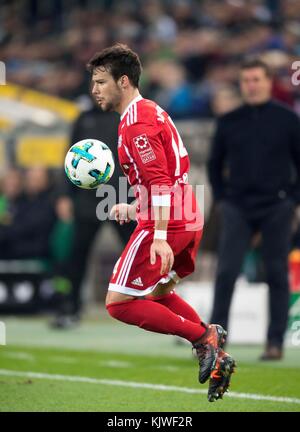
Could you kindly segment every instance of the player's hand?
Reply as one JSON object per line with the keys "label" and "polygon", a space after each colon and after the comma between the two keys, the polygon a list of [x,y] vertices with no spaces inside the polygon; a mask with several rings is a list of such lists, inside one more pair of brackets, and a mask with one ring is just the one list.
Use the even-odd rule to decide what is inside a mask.
{"label": "player's hand", "polygon": [[153,266],[156,262],[156,255],[160,256],[161,258],[161,267],[160,274],[162,275],[167,273],[171,270],[174,263],[174,255],[172,250],[167,241],[163,240],[155,239],[152,244],[150,250],[150,262]]}
{"label": "player's hand", "polygon": [[115,219],[121,226],[125,223],[129,223],[131,220],[135,220],[136,214],[136,208],[134,205],[130,205],[125,203],[121,203],[113,206],[110,213],[110,217]]}

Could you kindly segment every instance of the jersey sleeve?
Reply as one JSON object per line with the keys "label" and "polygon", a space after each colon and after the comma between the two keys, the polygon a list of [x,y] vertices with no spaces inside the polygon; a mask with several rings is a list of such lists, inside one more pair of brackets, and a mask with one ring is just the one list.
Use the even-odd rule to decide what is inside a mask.
{"label": "jersey sleeve", "polygon": [[161,126],[143,124],[139,123],[128,126],[126,132],[126,142],[134,163],[143,183],[150,189],[152,204],[155,206],[170,206],[171,194],[172,180],[169,174],[169,170],[164,143],[164,137]]}

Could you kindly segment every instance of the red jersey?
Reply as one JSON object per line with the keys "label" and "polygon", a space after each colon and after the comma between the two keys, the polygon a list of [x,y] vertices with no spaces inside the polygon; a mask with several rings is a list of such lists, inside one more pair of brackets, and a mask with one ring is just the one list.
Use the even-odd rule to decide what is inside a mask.
{"label": "red jersey", "polygon": [[135,196],[138,200],[137,215],[137,220],[140,227],[144,229],[154,228],[153,206],[170,206],[170,220],[168,226],[168,231],[177,230],[200,230],[203,226],[203,219],[200,214],[192,188],[188,183],[188,174],[190,167],[188,154],[174,123],[165,111],[154,102],[143,98],[139,95],[129,105],[121,117],[119,128],[118,154],[121,167],[129,182],[134,188]]}

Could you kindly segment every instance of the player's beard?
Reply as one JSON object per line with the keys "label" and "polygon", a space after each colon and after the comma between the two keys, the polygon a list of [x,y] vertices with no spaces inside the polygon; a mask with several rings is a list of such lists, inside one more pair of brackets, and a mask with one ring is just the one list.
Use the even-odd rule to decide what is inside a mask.
{"label": "player's beard", "polygon": [[106,105],[100,104],[100,106],[102,110],[102,111],[107,112],[112,112],[113,110],[113,104],[112,102],[108,102],[106,103],[104,104]]}
{"label": "player's beard", "polygon": [[111,112],[116,111],[117,107],[120,105],[121,101],[121,93],[120,95],[117,91],[111,98],[111,100],[104,103],[105,104],[101,106],[101,109],[106,112]]}

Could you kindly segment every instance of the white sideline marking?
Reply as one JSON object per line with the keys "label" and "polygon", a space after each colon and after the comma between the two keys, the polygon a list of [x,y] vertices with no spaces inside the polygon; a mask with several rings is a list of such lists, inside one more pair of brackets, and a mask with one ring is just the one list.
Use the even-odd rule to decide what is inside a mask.
{"label": "white sideline marking", "polygon": [[70,357],[57,356],[53,357],[50,357],[49,360],[55,362],[63,364],[73,364],[78,363],[78,360],[72,358]]}
{"label": "white sideline marking", "polygon": [[129,368],[133,366],[133,364],[129,362],[120,361],[116,360],[109,360],[107,361],[103,361],[99,362],[99,365],[102,366],[110,367],[115,368]]}
{"label": "white sideline marking", "polygon": [[179,369],[179,367],[174,366],[170,366],[166,365],[164,366],[157,366],[153,368],[155,369],[164,370],[170,372],[177,372]]}
{"label": "white sideline marking", "polygon": [[21,352],[5,351],[7,352],[3,352],[2,355],[8,358],[19,360],[21,360],[33,362],[35,361],[35,357],[31,354],[29,354],[25,352]]}
{"label": "white sideline marking", "polygon": [[[36,372],[23,372],[4,369],[0,369],[0,375],[7,376],[25,377],[29,378],[44,379],[56,380],[60,381],[79,382],[94,384],[118,386],[136,388],[141,388],[165,391],[170,391],[193,394],[207,394],[207,390],[203,390],[185,387],[162,385],[158,384],[144,383],[128,381],[101,379],[87,377],[40,373]],[[295,398],[265,395],[246,393],[231,392],[226,395],[227,397],[245,399],[258,400],[262,400],[274,402],[280,402],[296,404],[300,404],[300,399]]]}

